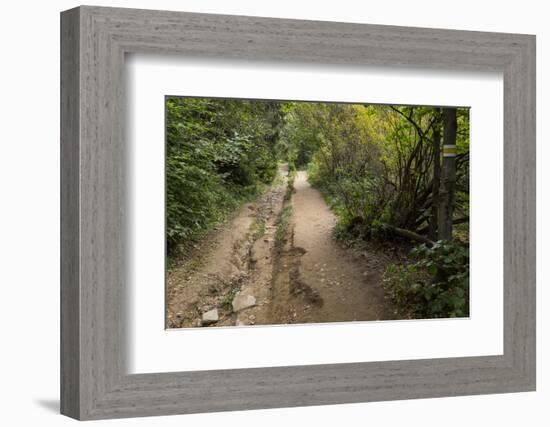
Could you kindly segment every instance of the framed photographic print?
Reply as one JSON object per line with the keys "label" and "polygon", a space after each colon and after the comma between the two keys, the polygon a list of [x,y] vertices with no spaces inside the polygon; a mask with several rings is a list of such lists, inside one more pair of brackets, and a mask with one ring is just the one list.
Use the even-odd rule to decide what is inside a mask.
{"label": "framed photographic print", "polygon": [[61,162],[62,166],[61,413],[80,420],[526,391],[535,390],[535,36],[81,6],[61,14]]}

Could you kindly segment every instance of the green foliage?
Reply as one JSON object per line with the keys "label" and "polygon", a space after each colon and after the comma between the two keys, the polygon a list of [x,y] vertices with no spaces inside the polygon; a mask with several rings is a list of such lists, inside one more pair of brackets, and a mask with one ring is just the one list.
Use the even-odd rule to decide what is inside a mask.
{"label": "green foliage", "polygon": [[232,312],[233,308],[232,307],[232,303],[236,295],[239,291],[239,287],[232,287],[234,288],[230,288],[224,296],[220,304],[221,308],[229,312]]}
{"label": "green foliage", "polygon": [[281,138],[278,145],[279,156],[285,159],[289,163],[290,170],[303,168],[309,163],[314,152],[317,148],[319,144],[318,137],[320,125],[322,124],[320,115],[327,104],[317,103],[289,103],[286,108],[285,122],[281,132]]}
{"label": "green foliage", "polygon": [[412,250],[412,254],[418,261],[408,265],[390,265],[384,274],[384,285],[388,293],[400,311],[409,316],[415,318],[469,317],[469,252],[467,247],[450,242],[438,241],[431,248],[424,244],[416,247]]}
{"label": "green foliage", "polygon": [[[383,240],[392,237],[380,224],[385,224],[413,231],[421,230],[425,235],[431,218],[433,172],[435,157],[433,143],[435,129],[441,127],[440,109],[429,107],[401,107],[370,105],[313,104],[316,108],[310,105],[302,115],[294,113],[292,127],[282,131],[283,138],[291,142],[297,139],[302,141],[286,151],[299,153],[306,144],[306,156],[309,160],[308,173],[310,182],[324,192],[340,220],[340,228],[349,228],[349,234],[368,240],[374,239]],[[469,194],[469,111],[464,109],[458,109],[456,211],[460,216],[468,216]],[[311,121],[318,122],[313,130],[303,130],[302,127],[309,128]],[[296,135],[287,135],[296,129]],[[300,111],[303,106],[298,106],[295,110]],[[298,123],[304,114],[303,123]],[[312,139],[316,142],[304,143]]]}
{"label": "green foliage", "polygon": [[276,176],[277,165],[275,148],[282,123],[281,103],[217,99],[168,97],[166,101],[167,140],[166,153],[166,174],[167,246],[169,258],[173,256],[181,243],[196,239],[222,220],[241,203],[253,197]]}

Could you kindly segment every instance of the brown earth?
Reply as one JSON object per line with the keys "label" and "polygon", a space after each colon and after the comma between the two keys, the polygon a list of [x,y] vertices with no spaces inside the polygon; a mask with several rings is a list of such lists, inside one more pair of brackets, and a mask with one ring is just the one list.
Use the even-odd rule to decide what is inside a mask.
{"label": "brown earth", "polygon": [[[292,197],[285,199],[287,170],[283,166],[280,171],[281,178],[258,201],[246,205],[223,227],[212,232],[187,259],[168,271],[167,284],[167,328],[200,326],[202,314],[217,307],[219,318],[214,326],[251,325],[380,320],[394,318],[392,306],[384,297],[381,274],[392,259],[379,251],[354,250],[344,248],[335,241],[332,234],[337,219],[328,207],[319,192],[308,183],[306,172],[299,171],[296,175]],[[254,296],[256,305],[234,313],[231,306],[232,299],[238,294]],[[278,226],[283,209],[292,212],[285,227]]]}
{"label": "brown earth", "polygon": [[[273,236],[278,215],[282,207],[286,184],[287,167],[282,165],[274,185],[255,202],[246,204],[225,224],[212,232],[198,245],[194,248],[192,253],[174,267],[170,268],[167,275],[167,303],[166,324],[168,328],[200,326],[202,314],[217,307],[220,319],[215,325],[222,326],[236,325],[237,315],[231,311],[231,302],[237,292],[255,295],[258,307],[269,303],[271,284],[272,256],[274,241]],[[250,317],[246,323],[254,323],[254,317]],[[261,323],[268,323],[267,319],[261,318]]]}
{"label": "brown earth", "polygon": [[319,191],[311,187],[307,180],[306,172],[298,171],[294,185],[295,192],[292,198],[293,219],[290,237],[275,278],[279,293],[289,295],[274,301],[273,309],[274,317],[281,323],[337,322],[342,321],[389,319],[391,315],[381,284],[381,273],[389,260],[382,260],[380,254],[360,252],[342,248],[333,238],[332,232],[336,223],[336,218],[323,199]]}

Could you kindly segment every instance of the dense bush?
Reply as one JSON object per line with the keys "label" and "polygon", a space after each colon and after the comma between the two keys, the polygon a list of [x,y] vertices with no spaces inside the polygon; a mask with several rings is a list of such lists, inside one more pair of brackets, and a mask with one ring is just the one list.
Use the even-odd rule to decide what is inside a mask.
{"label": "dense bush", "polygon": [[[309,180],[326,194],[337,211],[341,225],[351,227],[353,232],[367,239],[377,238],[388,239],[388,234],[381,224],[427,234],[430,221],[434,220],[431,207],[439,202],[433,198],[435,153],[434,146],[435,131],[441,132],[441,117],[439,109],[427,107],[406,107],[323,104],[316,111],[316,120],[322,122],[315,129],[316,143],[310,146]],[[457,156],[455,198],[455,212],[463,218],[467,217],[469,200],[469,164],[468,160],[469,140],[469,114],[467,109],[458,109]],[[308,111],[308,119],[301,126],[309,126],[311,112]],[[302,130],[296,134],[301,137],[306,132]],[[294,140],[283,132],[283,137]],[[300,118],[300,114],[294,113],[295,118]],[[299,124],[294,124],[294,128],[300,128]]]}
{"label": "dense bush", "polygon": [[171,97],[166,100],[167,143],[166,150],[166,181],[167,243],[168,255],[173,256],[179,244],[196,238],[226,217],[228,213],[241,203],[257,194],[263,186],[274,178],[277,168],[275,147],[282,122],[281,105],[277,103],[198,98],[183,98]]}
{"label": "dense bush", "polygon": [[469,253],[467,247],[449,242],[438,241],[431,247],[423,244],[413,249],[412,254],[418,261],[408,265],[390,265],[385,273],[384,285],[393,301],[402,313],[413,318],[469,317]]}

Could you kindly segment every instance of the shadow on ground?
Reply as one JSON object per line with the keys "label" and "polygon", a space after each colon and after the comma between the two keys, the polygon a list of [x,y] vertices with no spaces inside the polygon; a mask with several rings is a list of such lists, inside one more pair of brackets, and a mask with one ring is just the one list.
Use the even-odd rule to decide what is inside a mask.
{"label": "shadow on ground", "polygon": [[58,399],[39,399],[35,401],[35,403],[45,409],[51,412],[58,413],[60,412],[60,403]]}

